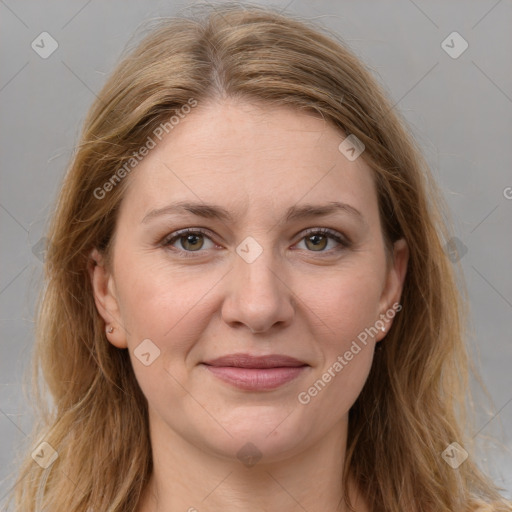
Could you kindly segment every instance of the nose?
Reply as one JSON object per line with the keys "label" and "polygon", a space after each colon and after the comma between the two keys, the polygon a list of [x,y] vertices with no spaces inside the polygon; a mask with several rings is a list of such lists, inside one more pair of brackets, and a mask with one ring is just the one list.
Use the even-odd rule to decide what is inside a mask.
{"label": "nose", "polygon": [[271,330],[274,326],[282,328],[290,324],[294,314],[296,303],[293,292],[284,272],[269,250],[264,250],[257,259],[249,263],[235,253],[234,269],[226,276],[227,282],[226,295],[222,307],[222,319],[232,327],[244,325],[253,333],[263,333]]}

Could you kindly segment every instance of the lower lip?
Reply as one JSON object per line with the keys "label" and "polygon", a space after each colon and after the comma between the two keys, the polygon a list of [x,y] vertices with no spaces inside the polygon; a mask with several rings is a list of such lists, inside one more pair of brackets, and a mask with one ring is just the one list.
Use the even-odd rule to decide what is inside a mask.
{"label": "lower lip", "polygon": [[295,367],[284,367],[261,369],[256,369],[233,367],[220,367],[205,365],[208,370],[221,380],[222,380],[244,390],[270,390],[275,389],[296,378],[307,368],[307,366]]}

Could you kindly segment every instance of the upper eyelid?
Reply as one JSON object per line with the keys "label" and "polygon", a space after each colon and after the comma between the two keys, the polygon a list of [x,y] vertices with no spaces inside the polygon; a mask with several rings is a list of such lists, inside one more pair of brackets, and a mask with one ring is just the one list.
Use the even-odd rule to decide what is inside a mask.
{"label": "upper eyelid", "polygon": [[172,232],[163,237],[162,242],[164,244],[170,241],[175,238],[179,238],[180,236],[184,236],[190,233],[199,233],[204,235],[210,238],[215,238],[215,235],[212,234],[212,232],[205,228],[183,228]]}

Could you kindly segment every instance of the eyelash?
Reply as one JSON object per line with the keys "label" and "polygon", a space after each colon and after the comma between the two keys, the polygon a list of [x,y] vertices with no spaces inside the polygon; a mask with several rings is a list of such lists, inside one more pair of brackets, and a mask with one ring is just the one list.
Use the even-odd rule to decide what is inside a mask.
{"label": "eyelash", "polygon": [[[318,234],[332,239],[339,243],[341,247],[334,248],[329,251],[318,251],[319,255],[330,255],[333,251],[337,252],[350,247],[351,243],[350,241],[338,232],[328,228],[308,228],[300,239],[299,242],[308,236]],[[210,232],[201,228],[186,228],[175,232],[164,238],[160,245],[164,247],[170,247],[174,242],[180,238],[190,234],[200,234],[204,235],[211,240],[211,236]],[[180,252],[180,257],[191,258],[198,257],[194,255],[194,253],[200,253],[205,251],[188,251],[181,249],[172,248],[171,250],[176,250]],[[307,251],[313,253],[317,251]]]}

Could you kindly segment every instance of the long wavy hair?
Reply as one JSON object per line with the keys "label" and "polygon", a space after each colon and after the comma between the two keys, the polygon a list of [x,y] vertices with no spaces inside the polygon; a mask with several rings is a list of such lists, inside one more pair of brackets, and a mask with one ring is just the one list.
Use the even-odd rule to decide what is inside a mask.
{"label": "long wavy hair", "polygon": [[[153,131],[193,99],[200,103],[230,97],[289,107],[318,115],[345,134],[354,134],[366,145],[362,157],[373,170],[386,245],[402,237],[408,242],[410,258],[401,301],[403,308],[375,356],[368,380],[350,412],[343,486],[353,478],[373,511],[414,512],[512,511],[512,506],[474,462],[471,435],[465,430],[470,410],[468,377],[471,366],[466,347],[467,300],[457,266],[453,266],[444,250],[451,228],[441,196],[418,145],[372,73],[336,35],[303,19],[278,13],[275,9],[229,3],[201,8],[192,15],[158,20],[141,42],[127,50],[88,113],[77,149],[62,185],[49,229],[43,286],[36,313],[36,341],[32,379],[38,418],[11,497],[18,512],[54,511],[59,512],[132,512],[137,508],[153,468],[146,401],[136,380],[127,351],[114,348],[105,337],[105,324],[96,310],[89,273],[91,248],[100,248],[109,263],[117,212],[131,177],[125,177],[100,198],[98,192],[141,147]],[[456,470],[443,459],[442,452],[455,440],[471,454]],[[45,470],[29,455],[44,440],[59,454],[56,460]]]}

